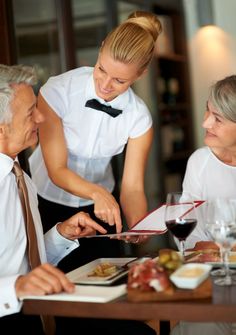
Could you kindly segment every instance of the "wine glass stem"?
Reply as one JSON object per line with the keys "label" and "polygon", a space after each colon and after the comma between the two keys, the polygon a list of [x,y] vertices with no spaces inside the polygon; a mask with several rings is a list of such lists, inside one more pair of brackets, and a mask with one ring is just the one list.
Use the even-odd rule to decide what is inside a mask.
{"label": "wine glass stem", "polygon": [[225,248],[223,250],[223,262],[225,269],[225,280],[230,283],[231,281],[230,271],[229,266],[229,249]]}
{"label": "wine glass stem", "polygon": [[185,254],[185,241],[184,240],[180,240],[180,252],[184,260]]}

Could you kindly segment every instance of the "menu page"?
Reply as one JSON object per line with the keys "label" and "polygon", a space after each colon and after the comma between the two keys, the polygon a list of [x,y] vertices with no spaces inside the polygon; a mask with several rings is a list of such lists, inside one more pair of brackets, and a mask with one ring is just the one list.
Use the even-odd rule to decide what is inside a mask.
{"label": "menu page", "polygon": [[166,232],[167,230],[164,220],[165,205],[162,205],[162,206],[153,211],[146,216],[142,219],[135,225],[134,225],[132,229],[128,231],[116,234],[95,235],[87,236],[86,235],[87,238],[94,237],[114,237],[112,238],[119,237],[131,236],[140,235],[153,235],[162,234]]}
{"label": "menu page", "polygon": [[[94,235],[86,236],[86,238],[97,237],[105,237],[116,238],[129,236],[142,235],[158,235],[163,234],[167,231],[167,227],[166,227],[164,218],[166,205],[164,203],[163,205],[154,210],[147,215],[133,226],[130,230],[116,234]],[[205,201],[199,200],[195,202],[195,210],[202,205]],[[178,213],[180,208],[177,204],[176,206],[173,206],[173,210],[177,212]],[[185,213],[179,213],[180,216],[184,217],[190,211],[192,207],[191,206],[190,209]]]}

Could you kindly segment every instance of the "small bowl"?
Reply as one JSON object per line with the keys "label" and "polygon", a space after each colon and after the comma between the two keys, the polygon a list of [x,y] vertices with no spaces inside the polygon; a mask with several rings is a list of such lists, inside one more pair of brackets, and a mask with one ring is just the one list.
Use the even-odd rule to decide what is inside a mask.
{"label": "small bowl", "polygon": [[196,263],[188,263],[190,264],[185,264],[183,265],[174,272],[171,274],[170,279],[178,288],[193,289],[197,287],[208,277],[210,272],[212,268],[212,266],[208,264]]}

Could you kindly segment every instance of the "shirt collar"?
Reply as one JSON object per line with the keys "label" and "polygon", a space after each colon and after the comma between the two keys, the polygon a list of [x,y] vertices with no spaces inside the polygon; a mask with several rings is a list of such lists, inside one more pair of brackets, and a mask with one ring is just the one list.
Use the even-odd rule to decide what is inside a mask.
{"label": "shirt collar", "polygon": [[96,99],[101,103],[111,107],[124,110],[128,103],[129,99],[129,92],[130,88],[123,93],[118,96],[114,99],[112,101],[106,102],[104,100],[97,96],[95,89],[94,81],[93,76],[93,72],[92,72],[87,82],[86,91],[85,90],[86,101],[92,99]]}
{"label": "shirt collar", "polygon": [[14,161],[12,158],[2,153],[0,153],[0,167],[1,165],[0,172],[0,182],[11,172],[13,167]]}

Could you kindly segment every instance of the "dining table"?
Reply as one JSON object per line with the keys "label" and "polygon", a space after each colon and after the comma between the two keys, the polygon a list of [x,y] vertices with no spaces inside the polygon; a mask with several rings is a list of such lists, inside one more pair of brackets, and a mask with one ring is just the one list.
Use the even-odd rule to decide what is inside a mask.
{"label": "dining table", "polygon": [[64,301],[32,299],[23,300],[23,313],[27,314],[71,317],[96,318],[129,319],[146,321],[153,320],[157,320],[160,325],[160,335],[167,334],[170,330],[170,321],[176,321],[213,322],[236,322],[236,286],[232,285],[228,286],[223,286],[215,285],[212,280],[212,293],[210,297],[201,299],[195,299],[172,301],[137,301],[139,302],[130,301],[126,294],[114,300],[105,303],[72,301]]}

